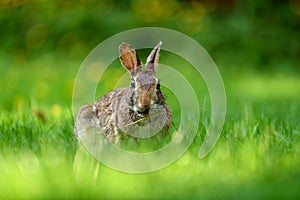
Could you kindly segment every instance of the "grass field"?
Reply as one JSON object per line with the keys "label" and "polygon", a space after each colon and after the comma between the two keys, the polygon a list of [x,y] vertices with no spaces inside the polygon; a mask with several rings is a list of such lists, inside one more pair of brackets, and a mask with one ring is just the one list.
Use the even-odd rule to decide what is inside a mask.
{"label": "grass field", "polygon": [[[73,137],[73,120],[70,108],[73,82],[79,62],[58,61],[48,55],[29,62],[20,63],[12,68],[1,68],[0,83],[0,107],[0,199],[17,198],[27,199],[38,198],[105,198],[114,199],[118,198],[133,199],[161,198],[180,199],[187,197],[201,199],[295,199],[300,198],[299,188],[300,184],[300,92],[300,80],[297,74],[288,72],[281,74],[275,72],[271,74],[243,71],[242,73],[221,71],[223,75],[228,98],[227,117],[221,137],[214,149],[207,157],[201,160],[197,156],[209,119],[208,113],[203,112],[198,133],[194,142],[183,156],[170,166],[159,171],[142,174],[129,174],[113,170],[94,160],[88,155],[76,157],[79,147],[77,141]],[[64,66],[60,68],[52,68],[56,65]],[[9,62],[2,58],[2,63]]]}

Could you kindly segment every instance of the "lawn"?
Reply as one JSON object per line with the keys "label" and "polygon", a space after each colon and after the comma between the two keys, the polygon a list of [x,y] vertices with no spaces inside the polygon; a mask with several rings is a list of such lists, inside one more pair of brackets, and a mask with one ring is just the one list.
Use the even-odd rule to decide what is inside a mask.
{"label": "lawn", "polygon": [[[270,0],[266,1],[181,1],[177,0],[157,1],[96,1],[40,1],[7,0],[0,3],[1,44],[0,49],[0,199],[189,199],[300,199],[300,111],[299,40],[300,4],[297,0],[283,1]],[[198,98],[200,113],[198,131],[192,143],[182,157],[163,169],[149,173],[133,174],[117,171],[99,162],[89,155],[73,135],[74,119],[72,112],[72,95],[76,74],[83,60],[94,47],[104,40],[123,31],[139,27],[162,27],[179,31],[191,37],[202,45],[211,56],[218,67],[224,82],[227,99],[227,110],[225,123],[219,140],[209,155],[202,159],[197,156],[210,122],[210,100],[208,91],[203,80],[185,59],[162,50],[160,61],[180,72],[190,82]],[[96,97],[99,97],[114,87],[125,71],[116,59],[104,73],[96,91]],[[174,120],[172,131],[176,130],[181,120],[180,102],[169,89],[165,87],[163,78],[160,83],[173,112]],[[149,141],[143,142],[129,141],[125,149],[135,151],[146,151],[162,144]],[[149,52],[147,48],[139,51],[143,62]],[[168,135],[166,141],[171,139],[173,135]],[[95,75],[92,69],[89,74]]]}
{"label": "lawn", "polygon": [[[51,70],[53,63],[49,62],[42,69],[45,73],[41,73],[39,77],[34,76],[40,69],[39,64],[40,60],[34,60],[30,69],[22,66],[14,72],[13,86],[9,84],[11,78],[9,69],[1,75],[2,84],[1,93],[6,95],[1,97],[0,132],[0,168],[1,174],[0,185],[1,191],[0,195],[1,199],[14,198],[112,198],[178,198],[189,197],[193,198],[232,199],[274,199],[299,198],[300,194],[298,190],[300,183],[299,157],[300,149],[300,111],[299,98],[300,84],[297,75],[291,74],[259,74],[249,71],[237,78],[229,73],[225,73],[224,78],[228,101],[226,122],[220,139],[211,153],[203,159],[198,159],[198,151],[203,139],[209,120],[209,111],[203,111],[198,132],[193,143],[182,157],[171,165],[158,171],[142,174],[130,174],[117,171],[99,163],[83,150],[73,136],[73,119],[70,108],[72,83],[76,68],[69,63],[62,63],[66,68]],[[39,94],[40,87],[46,87],[45,94]],[[180,114],[175,110],[174,116]],[[8,103],[9,96],[13,101]]]}

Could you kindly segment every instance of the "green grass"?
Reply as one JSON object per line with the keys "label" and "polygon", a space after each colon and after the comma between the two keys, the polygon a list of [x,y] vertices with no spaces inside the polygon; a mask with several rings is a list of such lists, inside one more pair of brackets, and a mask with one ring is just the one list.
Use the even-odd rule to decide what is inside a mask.
{"label": "green grass", "polygon": [[265,112],[258,116],[254,113],[263,111],[248,107],[239,120],[228,119],[221,139],[209,156],[202,160],[197,159],[197,153],[201,139],[198,135],[195,142],[185,154],[172,165],[159,171],[145,174],[129,174],[116,171],[96,162],[89,155],[81,156],[74,167],[74,159],[76,155],[77,143],[72,138],[72,120],[68,117],[63,117],[45,124],[30,114],[15,114],[1,115],[1,145],[0,164],[1,178],[0,182],[1,190],[0,198],[101,198],[181,198],[185,197],[222,199],[226,198],[231,199],[256,199],[277,198],[282,199],[299,197],[298,189],[300,182],[299,157],[300,149],[299,122],[296,113],[282,116],[271,114]]}
{"label": "green grass", "polygon": [[[209,122],[209,106],[200,106],[207,110],[201,110],[201,120],[198,133],[193,143],[185,154],[171,165],[159,171],[142,174],[130,174],[116,171],[98,162],[85,153],[73,136],[73,121],[70,108],[72,83],[76,70],[70,63],[64,63],[65,68],[52,68],[57,61],[49,61],[37,79],[33,79],[40,69],[39,63],[43,63],[45,58],[41,57],[30,69],[20,67],[13,69],[2,69],[0,87],[1,96],[0,129],[0,199],[15,198],[31,199],[36,198],[107,198],[111,199],[120,198],[130,199],[151,198],[176,198],[181,199],[185,197],[205,199],[295,199],[300,197],[298,189],[300,184],[300,112],[299,77],[294,74],[274,74],[240,73],[238,78],[233,74],[225,73],[224,78],[228,99],[228,111],[225,125],[220,140],[210,154],[205,158],[201,160],[197,157],[199,149]],[[40,80],[46,89],[42,96],[38,96],[41,85],[37,84]],[[173,114],[178,122],[179,111],[175,110]],[[167,91],[169,97],[173,98],[171,93]],[[8,84],[13,78],[14,84]]]}
{"label": "green grass", "polygon": [[[241,3],[237,1],[227,1],[226,5],[220,1],[121,1],[75,1],[29,1],[7,0],[0,3],[1,42],[0,51],[0,199],[146,199],[300,199],[300,128],[299,25],[299,1],[249,1]],[[201,111],[198,133],[193,143],[184,155],[170,166],[155,172],[140,174],[128,174],[114,170],[96,161],[84,151],[73,136],[73,118],[71,114],[72,90],[77,70],[85,56],[100,42],[113,35],[125,30],[145,26],[157,26],[174,29],[190,36],[198,41],[207,50],[221,70],[226,89],[227,101],[227,113],[225,125],[219,141],[211,153],[201,161],[197,156],[209,123],[210,108],[209,95],[202,80],[195,76],[195,70],[188,69],[189,65],[186,60],[175,55],[171,56],[162,50],[160,61],[177,69],[190,80],[199,100]],[[117,59],[102,77],[95,95],[100,96],[114,87],[118,77],[125,72]],[[180,114],[171,92],[166,90],[168,103],[173,105],[173,113],[176,125],[180,120]],[[158,145],[146,140],[147,147],[140,146],[133,141],[127,148],[137,150],[147,150]],[[142,61],[147,57],[149,50],[140,50]]]}

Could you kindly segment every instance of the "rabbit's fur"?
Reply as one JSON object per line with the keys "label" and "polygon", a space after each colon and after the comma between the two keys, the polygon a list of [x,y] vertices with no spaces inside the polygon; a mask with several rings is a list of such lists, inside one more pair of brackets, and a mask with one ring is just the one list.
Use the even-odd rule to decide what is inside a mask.
{"label": "rabbit's fur", "polygon": [[85,135],[95,131],[105,135],[108,140],[114,143],[119,143],[123,135],[132,135],[140,137],[149,137],[157,133],[166,134],[169,130],[172,120],[172,113],[165,101],[164,95],[160,89],[160,83],[156,76],[156,72],[158,67],[158,61],[161,42],[160,42],[152,51],[147,59],[146,68],[145,70],[142,69],[142,65],[136,52],[133,47],[125,43],[122,43],[119,48],[120,58],[121,64],[131,73],[131,83],[130,87],[117,89],[106,94],[91,105],[86,105],[81,108],[78,114],[75,124],[74,132],[76,136]]}

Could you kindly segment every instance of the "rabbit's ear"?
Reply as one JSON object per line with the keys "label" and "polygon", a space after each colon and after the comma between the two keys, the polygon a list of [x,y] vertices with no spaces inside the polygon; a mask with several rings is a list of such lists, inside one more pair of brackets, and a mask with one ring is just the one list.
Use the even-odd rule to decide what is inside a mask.
{"label": "rabbit's ear", "polygon": [[161,40],[155,47],[150,54],[147,59],[146,68],[148,70],[150,70],[154,72],[154,74],[156,73],[158,66],[159,53],[161,45],[162,45],[162,44]]}
{"label": "rabbit's ear", "polygon": [[136,52],[135,49],[128,44],[123,42],[119,47],[119,51],[120,55],[119,57],[123,66],[128,70],[129,70],[132,76],[136,74],[137,72],[142,70],[142,65]]}

